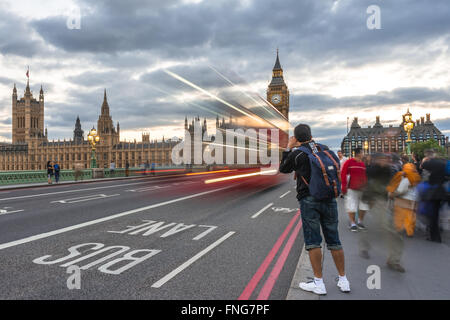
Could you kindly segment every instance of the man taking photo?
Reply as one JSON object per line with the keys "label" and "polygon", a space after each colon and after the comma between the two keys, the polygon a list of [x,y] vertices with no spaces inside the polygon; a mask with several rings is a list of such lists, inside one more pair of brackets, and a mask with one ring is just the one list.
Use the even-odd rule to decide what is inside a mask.
{"label": "man taking photo", "polygon": [[322,273],[321,228],[325,238],[326,244],[331,253],[339,275],[339,280],[337,285],[342,292],[350,292],[350,285],[345,274],[344,254],[338,233],[338,213],[336,199],[340,194],[339,171],[339,160],[335,154],[325,146],[315,143],[312,139],[310,127],[305,124],[299,124],[294,130],[294,136],[289,139],[287,150],[283,152],[283,156],[280,166],[280,173],[290,173],[295,171],[297,178],[297,198],[300,204],[300,208],[304,234],[305,248],[308,252],[314,275],[314,280],[310,282],[302,282],[298,285],[302,290],[313,292],[320,295],[327,294]]}

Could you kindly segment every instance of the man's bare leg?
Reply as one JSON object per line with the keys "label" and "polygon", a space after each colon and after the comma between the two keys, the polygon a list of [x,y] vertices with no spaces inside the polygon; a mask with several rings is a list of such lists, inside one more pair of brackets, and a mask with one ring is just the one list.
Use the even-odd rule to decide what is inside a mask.
{"label": "man's bare leg", "polygon": [[322,253],[321,248],[314,248],[309,250],[309,256],[314,275],[317,278],[322,278]]}
{"label": "man's bare leg", "polygon": [[330,250],[339,275],[342,276],[346,275],[345,274],[345,261],[343,249],[338,249],[340,250]]}
{"label": "man's bare leg", "polygon": [[358,215],[358,220],[360,221],[357,221],[362,223],[365,215],[366,211],[362,210],[359,210]]}
{"label": "man's bare leg", "polygon": [[352,225],[356,224],[355,217],[355,212],[349,212],[348,214],[350,221],[351,225]]}

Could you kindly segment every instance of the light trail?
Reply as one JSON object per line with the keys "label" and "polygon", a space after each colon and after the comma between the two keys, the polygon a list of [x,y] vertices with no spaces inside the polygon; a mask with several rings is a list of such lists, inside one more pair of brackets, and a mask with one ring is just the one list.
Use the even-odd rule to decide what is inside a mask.
{"label": "light trail", "polygon": [[190,173],[186,174],[186,176],[203,175],[208,174],[221,173],[235,171],[233,170],[218,170],[216,171],[199,172],[194,173]]}
{"label": "light trail", "polygon": [[219,182],[230,180],[239,179],[247,177],[255,176],[259,175],[274,174],[278,172],[278,170],[268,170],[266,171],[260,171],[252,173],[237,175],[225,177],[217,178],[213,179],[205,180],[205,184],[209,184]]}
{"label": "light trail", "polygon": [[[209,68],[216,72],[222,78],[233,86],[237,88],[241,93],[249,98],[259,105],[260,105],[259,102],[247,93],[242,90],[235,84],[225,76],[213,67],[211,66],[209,66]],[[288,122],[284,115],[277,109],[267,100],[259,95],[257,96],[264,101],[267,105],[271,107],[272,110],[276,112],[281,116],[284,121],[288,123]],[[269,124],[270,122],[266,120]]]}
{"label": "light trail", "polygon": [[256,117],[240,109],[224,100],[217,96],[200,87],[178,75],[168,70],[164,70],[167,74],[197,90],[222,103],[231,108],[249,117],[258,122],[264,124],[268,122],[263,120],[259,117]]}

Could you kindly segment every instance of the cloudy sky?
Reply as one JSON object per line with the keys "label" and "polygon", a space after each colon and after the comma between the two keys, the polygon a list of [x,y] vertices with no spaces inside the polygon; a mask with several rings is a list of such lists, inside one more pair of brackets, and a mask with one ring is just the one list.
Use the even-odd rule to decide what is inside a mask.
{"label": "cloudy sky", "polygon": [[[42,83],[45,91],[46,107],[45,122],[51,139],[72,138],[75,119],[79,115],[85,132],[96,123],[106,87],[113,120],[120,122],[123,139],[139,138],[142,131],[149,131],[152,138],[170,137],[179,133],[186,116],[199,115],[214,120],[214,112],[184,91],[187,87],[167,76],[162,69],[174,70],[196,85],[207,87],[213,82],[217,85],[218,74],[210,70],[226,70],[228,76],[240,89],[253,91],[263,97],[269,82],[277,47],[291,95],[291,125],[301,122],[310,123],[318,140],[337,148],[346,132],[347,117],[358,117],[362,126],[373,125],[376,115],[381,115],[382,123],[398,125],[408,106],[416,119],[430,112],[432,119],[445,135],[450,134],[450,4],[448,0],[278,0],[95,0],[27,0],[0,0],[0,141],[11,141],[11,96],[13,84],[17,85],[19,96],[23,93],[26,82],[25,72],[30,65],[30,87],[36,95]],[[378,5],[381,11],[381,30],[368,30],[366,21],[370,15],[366,11],[369,5]],[[66,26],[77,13],[81,12],[80,29],[71,29]],[[223,114],[230,113],[223,105]]]}

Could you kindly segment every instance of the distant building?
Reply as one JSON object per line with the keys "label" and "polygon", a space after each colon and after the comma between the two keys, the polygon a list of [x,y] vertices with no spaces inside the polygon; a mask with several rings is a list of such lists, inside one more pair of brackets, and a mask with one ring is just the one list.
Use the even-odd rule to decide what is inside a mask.
{"label": "distant building", "polygon": [[[91,146],[84,136],[79,117],[76,119],[73,139],[60,141],[49,141],[47,129],[44,130],[44,90],[40,88],[39,100],[34,99],[28,81],[23,97],[17,100],[17,90],[14,84],[12,99],[12,143],[0,143],[0,170],[5,171],[28,170],[45,170],[47,161],[58,162],[62,169],[73,169],[76,163],[81,163],[84,168],[90,168]],[[103,102],[101,108],[101,113],[97,122],[97,131],[100,137],[100,141],[96,148],[97,167],[108,167],[111,162],[115,162],[116,168],[124,168],[127,161],[131,167],[136,167],[145,162],[167,165],[171,165],[171,150],[177,142],[163,139],[162,142],[150,141],[150,134],[142,134],[142,141],[133,143],[120,141],[120,125],[114,126],[109,107],[105,89]]]}
{"label": "distant building", "polygon": [[[47,161],[58,162],[62,169],[73,169],[76,163],[80,163],[85,168],[90,168],[91,146],[85,137],[85,133],[82,129],[80,118],[76,118],[73,139],[60,141],[49,141],[47,131],[44,127],[44,92],[41,86],[38,100],[34,98],[28,82],[23,97],[18,99],[17,90],[14,83],[12,98],[12,143],[0,143],[0,171],[33,170],[45,170]],[[97,122],[97,130],[100,140],[96,148],[97,167],[109,167],[110,162],[115,162],[116,168],[124,168],[127,162],[132,167],[136,167],[145,162],[154,163],[160,165],[172,165],[172,159],[171,155],[173,147],[180,141],[163,138],[161,142],[151,141],[149,134],[142,133],[142,141],[133,143],[120,141],[120,124],[114,126],[105,90],[100,115]],[[272,74],[272,79],[267,89],[267,99],[288,121],[289,111],[289,92],[283,76],[278,51]],[[216,127],[223,131],[243,126],[235,121],[230,117],[229,123],[223,120],[216,119]],[[207,130],[206,118],[201,125],[198,116],[189,125],[186,117],[185,122],[185,128],[193,135],[194,123],[200,123],[203,135]],[[280,145],[285,146],[287,142],[287,134],[280,133]]]}
{"label": "distant building", "polygon": [[[381,152],[386,153],[404,153],[406,149],[407,132],[403,129],[404,118],[400,125],[395,127],[391,125],[387,126],[383,126],[380,122],[380,117],[377,115],[375,124],[366,128],[362,128],[358,123],[358,118],[354,117],[350,130],[347,135],[343,140],[341,144],[341,149],[345,156],[349,157],[353,155],[353,150],[358,147],[362,148],[365,154]],[[446,138],[436,126],[431,122],[430,114],[426,114],[426,121],[424,117],[416,121],[414,128],[411,133],[411,138],[413,142],[421,142],[433,139],[437,141],[440,146],[446,147]]]}

